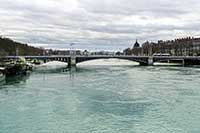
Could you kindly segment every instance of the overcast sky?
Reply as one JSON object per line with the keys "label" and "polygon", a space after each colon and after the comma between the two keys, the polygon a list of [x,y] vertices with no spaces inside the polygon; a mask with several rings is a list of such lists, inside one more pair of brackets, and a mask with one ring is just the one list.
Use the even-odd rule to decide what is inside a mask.
{"label": "overcast sky", "polygon": [[147,40],[152,41],[171,39],[189,36],[200,37],[200,4],[199,0],[0,0],[0,34],[4,36],[9,37],[18,41],[30,44],[36,46],[42,46],[46,48],[67,49],[70,43],[75,43],[75,48],[79,49],[102,50],[108,50],[112,49],[117,50],[121,50],[127,47],[131,47],[137,38],[141,44]]}

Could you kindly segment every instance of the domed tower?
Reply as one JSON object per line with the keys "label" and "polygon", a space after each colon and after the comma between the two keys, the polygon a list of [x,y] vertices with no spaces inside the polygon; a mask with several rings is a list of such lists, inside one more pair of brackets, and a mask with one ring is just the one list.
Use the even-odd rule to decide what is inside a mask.
{"label": "domed tower", "polygon": [[134,45],[134,48],[139,48],[140,46],[140,45],[137,40],[136,38],[136,41]]}
{"label": "domed tower", "polygon": [[137,56],[141,55],[142,51],[142,47],[141,49],[140,45],[137,40],[136,41],[133,47],[132,52],[133,55]]}

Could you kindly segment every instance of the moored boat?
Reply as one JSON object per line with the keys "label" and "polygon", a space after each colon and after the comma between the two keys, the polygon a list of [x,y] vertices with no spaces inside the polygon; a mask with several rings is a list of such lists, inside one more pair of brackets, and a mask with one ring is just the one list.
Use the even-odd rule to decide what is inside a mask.
{"label": "moored boat", "polygon": [[1,67],[0,68],[0,82],[4,81],[5,79],[5,73],[4,75],[5,68]]}
{"label": "moored boat", "polygon": [[30,63],[26,62],[26,61],[25,59],[20,57],[18,60],[13,60],[15,61],[8,62],[4,64],[5,70],[6,77],[7,76],[21,75],[25,75],[31,72],[29,71],[32,71],[32,67],[33,67]]}
{"label": "moored boat", "polygon": [[24,75],[28,73],[32,70],[32,67],[27,64],[14,63],[16,64],[11,64],[7,65],[6,70],[6,75],[10,76],[15,75]]}

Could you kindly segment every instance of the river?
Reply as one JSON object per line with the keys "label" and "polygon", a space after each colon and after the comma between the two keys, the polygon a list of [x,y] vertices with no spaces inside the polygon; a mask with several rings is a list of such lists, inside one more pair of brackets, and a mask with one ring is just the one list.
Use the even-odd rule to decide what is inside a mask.
{"label": "river", "polygon": [[10,78],[4,83],[0,85],[0,132],[5,133],[94,133],[181,133],[200,133],[200,68],[171,66],[149,66],[149,67],[133,65],[130,63],[115,61],[110,62],[104,60],[96,66],[94,62],[86,64],[78,65],[77,70],[59,69],[47,71],[34,71],[29,76]]}

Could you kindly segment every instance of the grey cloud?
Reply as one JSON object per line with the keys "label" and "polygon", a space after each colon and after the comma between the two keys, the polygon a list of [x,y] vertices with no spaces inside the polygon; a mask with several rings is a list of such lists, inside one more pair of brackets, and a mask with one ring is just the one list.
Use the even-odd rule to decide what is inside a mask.
{"label": "grey cloud", "polygon": [[[163,17],[169,16],[175,16],[180,14],[184,14],[188,12],[184,6],[180,6],[185,2],[182,2],[182,0],[173,0],[175,1],[169,0],[142,0],[138,1],[134,0],[116,0],[118,1],[112,0],[100,0],[102,1],[96,0],[79,0],[81,4],[82,8],[83,7],[90,12],[104,14],[110,14],[117,15],[115,14],[128,15],[138,14],[143,15],[150,15],[162,17],[162,15],[164,15]],[[184,3],[187,4],[189,3]]]}
{"label": "grey cloud", "polygon": [[0,34],[10,37],[17,40],[37,46],[42,46],[60,49],[69,48],[69,44],[73,42],[76,43],[77,48],[82,48],[95,49],[95,47],[99,49],[120,49],[132,46],[136,38],[140,40],[141,43],[147,40],[155,41],[159,39],[172,39],[183,34],[193,35],[197,36],[200,35],[200,27],[199,23],[200,17],[196,14],[200,13],[199,4],[198,0],[152,0],[151,1],[143,0],[138,1],[134,0],[72,0],[45,0],[41,1],[37,0],[33,1],[25,0],[0,0]]}

